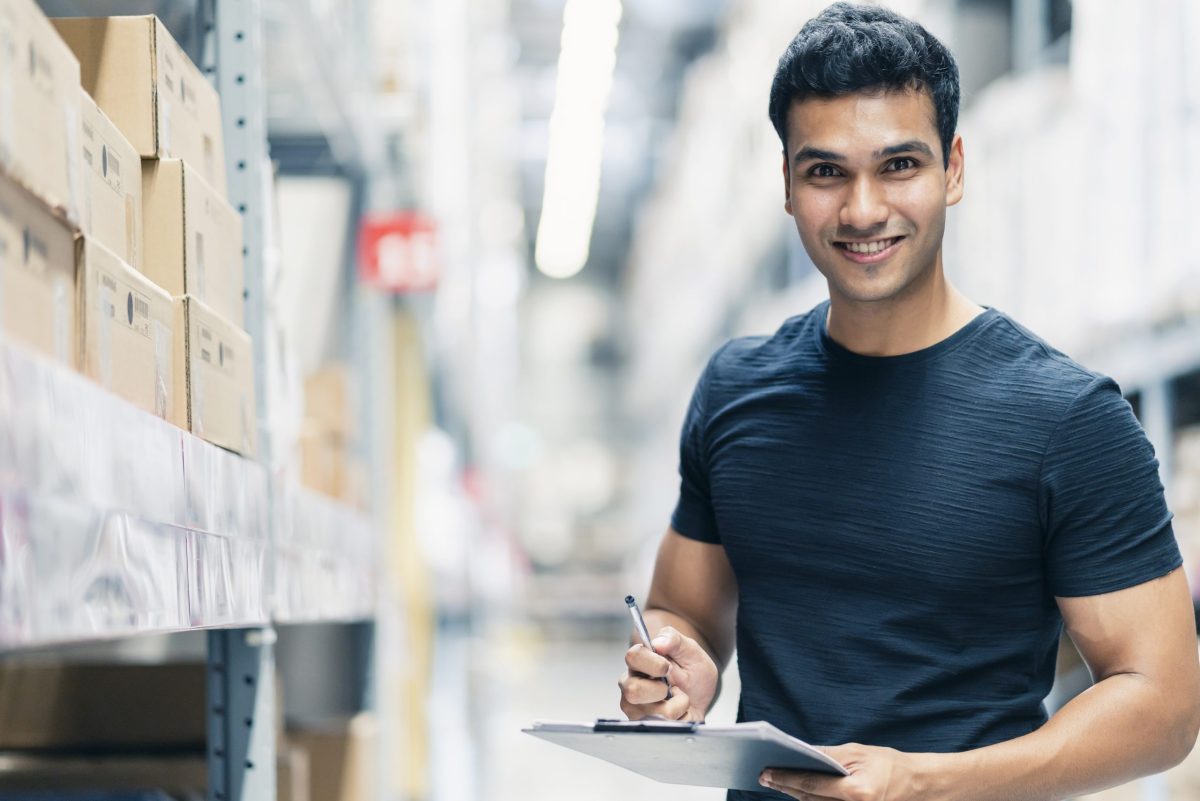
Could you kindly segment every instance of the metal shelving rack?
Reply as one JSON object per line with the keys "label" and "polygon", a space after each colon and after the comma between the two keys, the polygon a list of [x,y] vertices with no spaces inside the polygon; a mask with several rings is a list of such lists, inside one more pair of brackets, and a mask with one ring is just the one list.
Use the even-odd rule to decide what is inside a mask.
{"label": "metal shelving rack", "polygon": [[[196,0],[193,51],[221,95],[229,201],[242,214],[245,246],[245,325],[253,340],[260,453],[253,461],[219,449],[117,399],[77,374],[0,340],[0,653],[157,633],[207,630],[208,798],[212,801],[264,801],[275,798],[275,624],[327,622],[370,623],[375,621],[380,519],[308,491],[272,471],[272,444],[267,421],[272,400],[264,369],[268,358],[266,289],[264,276],[265,192],[270,185],[262,0]],[[138,0],[105,4],[103,9],[42,0],[51,14],[148,13],[157,8]],[[378,300],[358,300],[378,328],[386,318]],[[304,3],[294,13],[312,13]]]}

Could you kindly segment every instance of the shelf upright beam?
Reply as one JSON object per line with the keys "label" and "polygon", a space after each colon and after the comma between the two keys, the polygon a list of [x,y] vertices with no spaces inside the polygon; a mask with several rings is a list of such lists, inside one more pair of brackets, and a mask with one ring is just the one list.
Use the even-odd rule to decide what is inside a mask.
{"label": "shelf upright beam", "polygon": [[275,761],[274,659],[273,655],[274,629],[217,629],[208,634],[208,686],[207,707],[208,729],[208,801],[272,801],[276,798]]}
{"label": "shelf upright beam", "polygon": [[[202,5],[210,11],[205,69],[220,95],[229,202],[240,213],[243,225],[244,299],[245,326],[253,342],[259,461],[272,465],[272,445],[266,423],[269,404],[266,379],[267,289],[264,273],[265,193],[270,178],[266,129],[266,88],[264,83],[263,18],[261,0],[208,0]],[[274,629],[268,628],[212,631],[208,636],[208,775],[208,801],[271,801],[275,798]],[[278,512],[269,501],[268,526],[273,533]],[[267,584],[274,579],[268,566]],[[269,485],[268,497],[276,497]]]}
{"label": "shelf upright beam", "polygon": [[264,426],[268,404],[266,380],[266,332],[267,288],[264,276],[264,191],[270,180],[266,123],[267,100],[263,64],[262,6],[260,0],[214,0],[215,54],[212,77],[220,94],[229,201],[240,213],[243,221],[245,294],[245,326],[253,341],[260,462],[271,465],[271,452],[268,427]]}

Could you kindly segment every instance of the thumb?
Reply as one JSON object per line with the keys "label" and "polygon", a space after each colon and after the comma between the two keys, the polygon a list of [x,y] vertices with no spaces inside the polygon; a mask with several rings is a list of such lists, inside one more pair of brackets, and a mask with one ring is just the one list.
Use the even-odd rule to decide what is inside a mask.
{"label": "thumb", "polygon": [[685,664],[699,656],[695,652],[700,650],[698,644],[693,640],[687,638],[675,629],[669,626],[661,629],[652,641],[653,648],[658,654],[681,664]]}

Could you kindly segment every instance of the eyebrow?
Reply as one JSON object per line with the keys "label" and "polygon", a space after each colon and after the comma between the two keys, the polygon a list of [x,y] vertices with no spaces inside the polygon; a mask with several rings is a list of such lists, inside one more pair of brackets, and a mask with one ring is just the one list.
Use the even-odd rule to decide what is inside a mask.
{"label": "eyebrow", "polygon": [[847,160],[847,157],[841,154],[830,151],[826,151],[808,146],[805,146],[796,153],[793,159],[793,164],[797,164],[807,161],[819,161],[842,162]]}
{"label": "eyebrow", "polygon": [[879,158],[884,158],[910,152],[918,152],[932,159],[933,155],[932,149],[925,143],[919,140],[910,140],[905,142],[894,145],[875,151],[872,157]]}
{"label": "eyebrow", "polygon": [[[933,155],[932,149],[921,140],[909,140],[904,142],[892,145],[875,151],[871,156],[876,159],[889,157],[910,152],[918,152],[932,159]],[[805,146],[796,153],[793,159],[793,164],[798,164],[808,161],[818,161],[843,162],[847,160],[846,156],[836,152]]]}

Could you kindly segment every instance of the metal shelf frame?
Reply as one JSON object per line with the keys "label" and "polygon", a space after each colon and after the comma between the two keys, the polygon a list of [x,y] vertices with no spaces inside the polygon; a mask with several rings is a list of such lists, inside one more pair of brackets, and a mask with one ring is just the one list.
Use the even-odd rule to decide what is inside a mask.
{"label": "metal shelf frame", "polygon": [[[244,222],[245,328],[253,340],[259,452],[255,460],[236,456],[129,405],[62,365],[51,363],[0,338],[0,652],[156,633],[207,630],[208,801],[267,801],[276,797],[275,624],[367,623],[362,640],[373,643],[382,515],[364,513],[295,486],[280,470],[268,420],[273,401],[266,368],[270,345],[266,250],[272,168],[269,152],[264,29],[265,13],[293,13],[308,38],[320,39],[308,4],[265,6],[273,0],[195,0],[170,6],[187,30],[183,44],[220,93],[229,200]],[[360,205],[365,202],[382,146],[368,122],[340,105],[341,139],[358,151],[346,168],[355,180]],[[370,379],[381,360],[358,349],[373,346],[387,319],[387,299],[355,296],[352,285],[354,364]],[[115,0],[89,10],[70,0],[38,0],[53,13],[148,13],[151,0]],[[373,483],[380,489],[380,443],[368,446]],[[363,698],[373,697],[372,675],[362,676]],[[381,418],[380,410],[366,403],[366,419]],[[360,660],[370,674],[374,656],[365,652]],[[320,88],[339,99],[332,83]]]}

